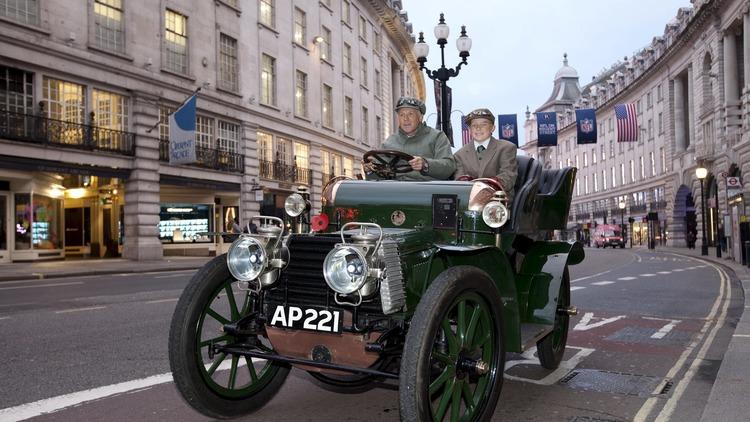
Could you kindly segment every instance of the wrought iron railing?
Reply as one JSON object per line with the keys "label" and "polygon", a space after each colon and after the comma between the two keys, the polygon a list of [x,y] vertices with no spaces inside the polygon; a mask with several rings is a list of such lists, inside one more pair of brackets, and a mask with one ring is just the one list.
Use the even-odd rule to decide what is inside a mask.
{"label": "wrought iron railing", "polygon": [[[200,167],[218,170],[229,172],[244,173],[244,155],[233,152],[196,146],[196,162],[191,164]],[[159,160],[169,162],[169,141],[166,139],[160,139],[159,146]]]}
{"label": "wrought iron railing", "polygon": [[58,120],[45,117],[0,110],[0,137],[18,141],[97,151],[104,151],[133,156],[135,152],[135,133],[77,123]]}
{"label": "wrought iron railing", "polygon": [[294,165],[288,165],[278,161],[274,162],[262,160],[259,161],[260,169],[260,176],[264,178],[285,182],[294,183],[298,183],[310,185],[312,180],[312,170],[307,168],[301,167]]}

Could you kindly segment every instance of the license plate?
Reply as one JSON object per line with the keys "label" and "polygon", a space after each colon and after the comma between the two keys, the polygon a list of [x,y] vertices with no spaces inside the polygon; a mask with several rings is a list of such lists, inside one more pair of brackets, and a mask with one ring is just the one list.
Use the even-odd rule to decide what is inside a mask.
{"label": "license plate", "polygon": [[270,325],[280,327],[332,333],[341,333],[342,327],[342,320],[341,311],[337,310],[309,307],[302,307],[277,305],[272,314]]}

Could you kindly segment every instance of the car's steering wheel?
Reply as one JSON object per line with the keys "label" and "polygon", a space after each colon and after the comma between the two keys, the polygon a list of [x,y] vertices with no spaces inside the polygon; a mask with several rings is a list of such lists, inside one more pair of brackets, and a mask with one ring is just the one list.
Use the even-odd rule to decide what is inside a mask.
{"label": "car's steering wheel", "polygon": [[411,155],[397,150],[369,150],[363,156],[363,161],[371,164],[372,171],[382,178],[391,179],[397,174],[407,173],[413,171],[409,161],[415,158]]}

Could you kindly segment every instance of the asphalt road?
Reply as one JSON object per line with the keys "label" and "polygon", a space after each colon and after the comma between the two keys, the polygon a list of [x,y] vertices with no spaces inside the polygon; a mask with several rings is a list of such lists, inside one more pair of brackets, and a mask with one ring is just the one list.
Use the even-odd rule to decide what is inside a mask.
{"label": "asphalt road", "polygon": [[[573,319],[564,364],[556,371],[543,371],[532,354],[509,355],[504,387],[494,420],[578,421],[663,420],[699,420],[741,307],[736,283],[722,274],[720,269],[696,259],[645,250],[587,250],[587,259],[580,265],[571,267],[572,301],[579,309],[579,315]],[[207,421],[182,402],[170,380],[166,339],[174,305],[193,271],[169,273],[130,274],[0,283],[0,345],[2,382],[0,386],[0,420],[13,420],[53,410],[32,420],[185,421]],[[339,394],[318,387],[306,373],[295,369],[278,395],[260,411],[241,420],[254,421],[281,420],[318,421],[341,420],[372,421],[398,421],[398,392],[393,384],[384,384],[358,394]]]}

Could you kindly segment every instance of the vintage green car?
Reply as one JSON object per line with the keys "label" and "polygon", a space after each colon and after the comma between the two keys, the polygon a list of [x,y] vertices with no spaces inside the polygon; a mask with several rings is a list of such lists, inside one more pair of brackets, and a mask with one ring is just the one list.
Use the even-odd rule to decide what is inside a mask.
{"label": "vintage green car", "polygon": [[[214,418],[230,418],[248,414],[267,403],[279,391],[293,366],[308,372],[321,387],[359,391],[376,381],[398,380],[401,420],[490,420],[501,392],[506,354],[537,346],[539,361],[546,368],[557,368],[565,351],[569,319],[576,311],[571,305],[568,266],[581,262],[585,255],[580,243],[545,240],[553,230],[566,228],[576,168],[543,170],[538,160],[519,155],[519,172],[512,205],[495,180],[411,182],[334,179],[324,187],[321,213],[311,217],[307,193],[291,194],[284,207],[298,229],[288,234],[280,217],[258,216],[258,233],[239,236],[226,255],[218,256],[195,274],[177,304],[169,336],[169,358],[176,386],[187,403],[201,413]],[[386,178],[409,170],[404,155],[391,151],[370,151],[369,157],[376,157],[376,172]]]}

